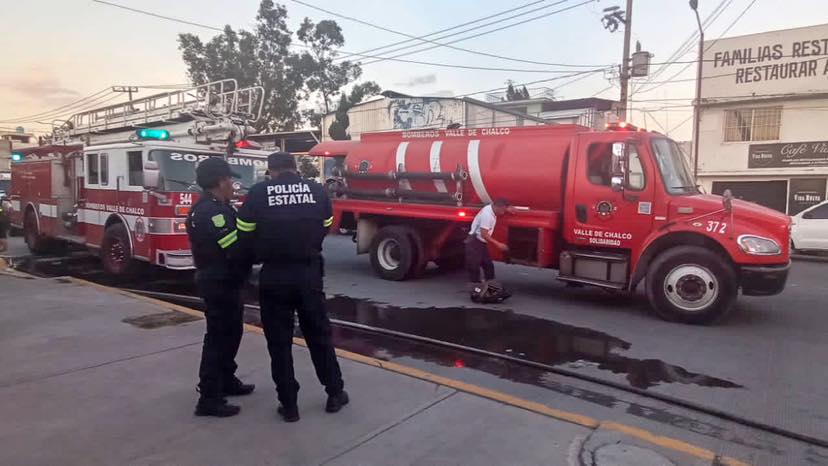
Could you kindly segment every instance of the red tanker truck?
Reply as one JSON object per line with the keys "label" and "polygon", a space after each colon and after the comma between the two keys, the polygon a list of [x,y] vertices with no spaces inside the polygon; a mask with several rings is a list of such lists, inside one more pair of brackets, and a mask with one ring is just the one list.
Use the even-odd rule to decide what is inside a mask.
{"label": "red tanker truck", "polygon": [[513,206],[512,212],[499,220],[493,236],[509,246],[508,255],[492,249],[494,260],[559,270],[558,280],[614,290],[634,290],[643,279],[650,306],[664,319],[697,324],[713,323],[732,309],[740,288],[744,295],[773,295],[783,291],[789,268],[789,218],[784,214],[748,202],[700,193],[677,143],[664,136],[619,122],[600,132],[576,125],[404,131],[363,134],[361,141],[330,141],[315,146],[309,154],[326,157],[326,181],[332,194],[336,228],[354,229],[357,254],[368,253],[375,272],[384,279],[399,280],[415,277],[432,261],[442,268],[459,267],[463,262],[462,242],[478,209],[497,198],[507,198]]}

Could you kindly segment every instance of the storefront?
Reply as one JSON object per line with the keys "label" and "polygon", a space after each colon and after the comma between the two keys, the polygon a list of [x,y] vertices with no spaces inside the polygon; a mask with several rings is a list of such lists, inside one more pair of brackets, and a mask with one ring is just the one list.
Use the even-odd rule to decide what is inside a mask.
{"label": "storefront", "polygon": [[826,199],[828,187],[828,25],[815,26],[729,38],[707,43],[703,71],[698,171],[699,181],[708,192],[719,194],[729,188],[736,197],[764,205],[792,215]]}

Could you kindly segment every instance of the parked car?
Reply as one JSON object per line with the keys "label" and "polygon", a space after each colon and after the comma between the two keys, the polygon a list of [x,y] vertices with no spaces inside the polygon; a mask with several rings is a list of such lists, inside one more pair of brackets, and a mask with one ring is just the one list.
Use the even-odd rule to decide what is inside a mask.
{"label": "parked car", "polygon": [[792,217],[793,222],[791,236],[792,248],[796,250],[809,251],[828,251],[828,201],[824,201],[803,211]]}

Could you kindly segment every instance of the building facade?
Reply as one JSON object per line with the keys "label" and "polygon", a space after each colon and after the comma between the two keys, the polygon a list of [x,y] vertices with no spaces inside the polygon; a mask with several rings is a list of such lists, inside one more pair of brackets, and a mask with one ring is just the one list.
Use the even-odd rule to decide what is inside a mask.
{"label": "building facade", "polygon": [[20,127],[13,131],[0,131],[0,195],[9,191],[11,180],[10,166],[11,162],[11,154],[13,150],[26,148],[36,146],[38,142],[36,137],[32,134],[25,132],[24,128]]}
{"label": "building facade", "polygon": [[554,100],[547,98],[539,98],[523,100],[495,102],[494,106],[524,113],[540,118],[548,123],[561,124],[576,124],[598,130],[603,130],[608,122],[618,114],[618,101],[591,97],[587,98],[564,100]]}
{"label": "building facade", "polygon": [[828,24],[816,26],[768,32],[706,42],[702,74],[703,78],[700,105],[698,180],[707,191],[718,194],[729,188],[736,197],[758,203],[792,215],[826,199],[828,187]]}
{"label": "building facade", "polygon": [[[362,133],[419,129],[437,129],[452,126],[463,128],[475,128],[536,125],[546,123],[541,118],[469,98],[441,97],[417,97],[386,91],[378,98],[356,105],[347,112],[349,123],[347,132],[351,139],[358,140]],[[323,116],[321,132],[323,140],[331,140],[330,128],[337,115],[333,112]]]}

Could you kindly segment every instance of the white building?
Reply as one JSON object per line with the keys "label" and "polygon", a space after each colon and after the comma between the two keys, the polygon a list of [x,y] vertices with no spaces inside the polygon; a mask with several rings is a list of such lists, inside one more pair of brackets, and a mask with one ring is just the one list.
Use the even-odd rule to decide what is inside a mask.
{"label": "white building", "polygon": [[828,24],[816,26],[761,33],[706,42],[703,70],[698,170],[699,180],[708,192],[719,193],[728,188],[738,197],[771,207],[791,215],[825,199],[828,179]]}
{"label": "white building", "polygon": [[[445,128],[452,125],[462,128],[475,128],[517,126],[531,126],[546,123],[541,118],[466,97],[462,98],[450,97],[418,97],[401,94],[391,91],[382,92],[382,97],[358,104],[347,111],[349,123],[347,131],[352,140],[359,140],[362,133],[371,132],[406,130],[410,129]],[[331,140],[330,129],[337,115],[333,112],[324,116],[322,123],[322,140]]]}
{"label": "white building", "polygon": [[591,97],[587,98],[564,100],[553,100],[549,98],[536,98],[524,100],[493,102],[492,104],[498,107],[528,114],[540,118],[549,123],[562,124],[577,124],[599,130],[603,130],[608,122],[615,121],[618,110],[618,101]]}

